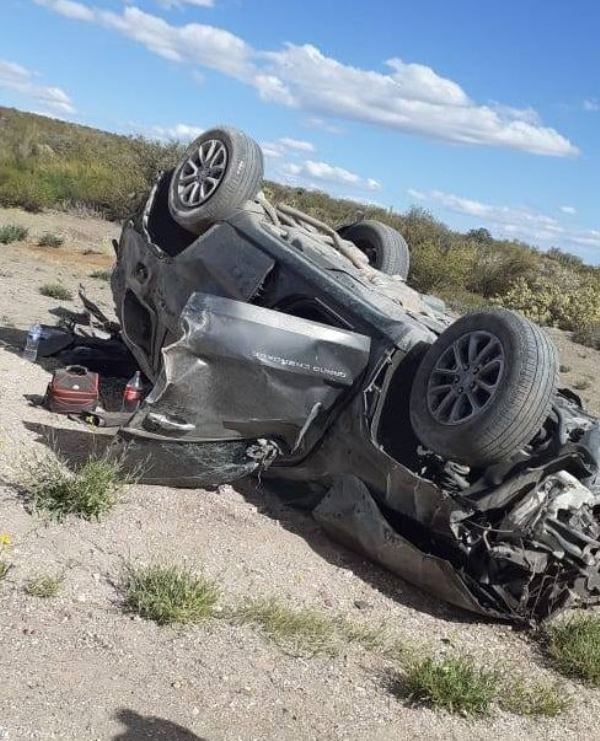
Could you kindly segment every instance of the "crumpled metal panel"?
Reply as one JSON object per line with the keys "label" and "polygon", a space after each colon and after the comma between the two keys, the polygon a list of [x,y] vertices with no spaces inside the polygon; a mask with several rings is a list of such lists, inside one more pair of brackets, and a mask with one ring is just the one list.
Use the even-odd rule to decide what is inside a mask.
{"label": "crumpled metal panel", "polygon": [[[546,479],[499,522],[485,526],[473,519],[464,521],[456,542],[439,540],[433,535],[423,543],[423,535],[411,533],[410,519],[401,523],[380,507],[364,483],[357,476],[340,476],[313,511],[313,515],[330,535],[352,549],[361,552],[411,583],[452,604],[473,612],[527,623],[542,619],[569,605],[590,604],[600,601],[600,524],[597,515],[600,501],[574,477],[565,470]],[[472,544],[459,550],[460,541]]]}
{"label": "crumpled metal panel", "polygon": [[441,557],[422,551],[412,542],[396,532],[380,510],[365,484],[356,476],[347,475],[340,477],[313,511],[313,516],[331,536],[353,550],[360,552],[417,586],[458,607],[477,613],[499,615],[495,611],[483,608],[459,575],[454,565]]}
{"label": "crumpled metal panel", "polygon": [[310,424],[322,419],[365,369],[369,358],[370,340],[364,336],[260,307],[212,295],[195,293],[189,299],[181,315],[181,338],[163,349],[163,371],[146,402],[127,428],[128,434],[188,441],[251,439],[266,437],[283,440],[291,450],[300,443]]}

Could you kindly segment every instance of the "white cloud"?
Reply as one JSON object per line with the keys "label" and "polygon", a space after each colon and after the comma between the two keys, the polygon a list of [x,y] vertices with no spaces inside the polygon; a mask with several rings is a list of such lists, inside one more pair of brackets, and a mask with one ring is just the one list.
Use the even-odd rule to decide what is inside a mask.
{"label": "white cloud", "polygon": [[279,143],[284,147],[288,149],[295,150],[303,152],[314,152],[315,148],[312,143],[304,140],[300,140],[288,137],[284,137],[279,139]]}
{"label": "white cloud", "polygon": [[471,100],[459,84],[438,74],[428,66],[406,62],[396,57],[387,61],[385,72],[349,66],[327,56],[314,46],[288,44],[278,51],[261,51],[253,49],[241,38],[223,29],[195,23],[177,26],[134,7],[127,7],[120,14],[69,0],[34,0],[39,4],[67,16],[97,23],[127,36],[168,60],[217,70],[255,87],[263,100],[306,110],[320,117],[343,118],[386,127],[407,133],[428,136],[456,143],[505,147],[543,155],[564,156],[577,154],[578,150],[568,139],[552,128],[543,126],[533,109],[518,110],[510,107],[481,105]]}
{"label": "white cloud", "polygon": [[284,156],[285,152],[282,147],[278,146],[277,143],[265,142],[261,142],[260,144],[264,157],[274,159],[278,159]]}
{"label": "white cloud", "polygon": [[311,116],[305,120],[305,125],[311,128],[321,129],[322,130],[332,134],[338,134],[342,133],[342,129],[319,117],[315,116]]}
{"label": "white cloud", "polygon": [[600,100],[596,99],[586,99],[583,103],[583,107],[584,111],[589,112],[596,112],[600,111]]}
{"label": "white cloud", "polygon": [[51,2],[45,2],[45,0],[34,0],[37,4],[44,5],[65,16],[73,19],[91,22],[95,20],[95,11],[83,4],[74,0],[51,0]]}
{"label": "white cloud", "polygon": [[52,112],[66,114],[74,113],[75,109],[70,97],[62,88],[42,85],[37,82],[35,73],[16,63],[0,59],[0,88],[17,93],[33,100],[36,104],[48,109]]}
{"label": "white cloud", "polygon": [[283,137],[273,142],[261,142],[261,148],[265,156],[271,158],[280,158],[285,155],[312,152],[316,151],[314,145],[310,142],[304,140],[300,140],[289,137]]}
{"label": "white cloud", "polygon": [[566,214],[571,215],[575,215],[577,212],[576,208],[572,206],[567,205],[564,205],[560,206],[560,211]]}
{"label": "white cloud", "polygon": [[157,138],[164,140],[173,140],[185,142],[191,141],[202,134],[206,130],[196,126],[180,123],[179,123],[169,127],[155,126],[151,127],[150,132]]}
{"label": "white cloud", "polygon": [[326,56],[313,45],[300,46],[288,44],[282,51],[264,54],[270,72],[280,80],[292,105],[317,112],[380,125],[410,133],[420,134],[460,143],[501,146],[545,155],[562,156],[576,154],[578,150],[564,137],[554,130],[533,122],[530,109],[519,117],[513,108],[508,114],[501,109],[475,104],[455,82],[437,75],[432,69],[422,65],[406,64],[397,58],[387,62],[393,71],[387,74],[348,66]]}
{"label": "white cloud", "polygon": [[446,210],[474,217],[479,224],[488,224],[498,235],[511,239],[521,239],[546,248],[550,246],[600,248],[600,229],[579,229],[567,228],[554,218],[537,211],[522,207],[503,206],[493,205],[436,190],[426,192],[410,189],[407,194],[416,200],[436,203]]}
{"label": "white cloud", "polygon": [[185,5],[189,5],[199,7],[213,7],[214,3],[213,0],[156,0],[157,4],[162,7],[169,10],[175,7],[182,7]]}
{"label": "white cloud", "polygon": [[380,189],[381,185],[378,181],[372,178],[365,178],[360,176],[341,167],[318,161],[307,160],[302,163],[289,163],[284,166],[284,171],[293,176],[301,176],[305,178],[347,185],[351,185],[360,189],[372,191]]}
{"label": "white cloud", "polygon": [[101,9],[70,0],[35,0],[36,3],[68,17],[78,17],[82,20],[92,22],[115,31],[143,45],[151,51],[173,62],[186,63],[214,69],[238,79],[248,80],[255,76],[255,68],[251,61],[253,50],[239,37],[223,29],[196,23],[190,23],[180,26],[171,25],[163,19],[143,11],[136,7],[126,7],[120,13]]}

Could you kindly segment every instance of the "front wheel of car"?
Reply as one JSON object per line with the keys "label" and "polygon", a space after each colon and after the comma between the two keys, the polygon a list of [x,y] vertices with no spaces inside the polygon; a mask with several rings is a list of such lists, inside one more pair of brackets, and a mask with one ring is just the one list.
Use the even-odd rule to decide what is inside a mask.
{"label": "front wheel of car", "polygon": [[409,271],[410,261],[409,249],[405,240],[399,232],[386,224],[375,220],[363,220],[338,229],[341,237],[354,243],[369,259],[369,264],[381,272],[392,275],[398,275],[406,280]]}
{"label": "front wheel of car", "polygon": [[426,353],[414,378],[410,400],[410,418],[414,431],[423,445],[444,458],[476,467],[481,467],[509,459],[535,436],[549,414],[557,383],[558,363],[556,349],[548,336],[536,325],[514,312],[498,308],[475,312],[461,317],[439,336]]}
{"label": "front wheel of car", "polygon": [[173,173],[170,184],[168,199],[170,213],[175,221],[190,232],[200,234],[214,223],[228,218],[245,202],[254,198],[260,190],[263,176],[263,161],[262,152],[258,144],[243,132],[236,129],[223,127],[210,130],[198,137],[189,145]]}

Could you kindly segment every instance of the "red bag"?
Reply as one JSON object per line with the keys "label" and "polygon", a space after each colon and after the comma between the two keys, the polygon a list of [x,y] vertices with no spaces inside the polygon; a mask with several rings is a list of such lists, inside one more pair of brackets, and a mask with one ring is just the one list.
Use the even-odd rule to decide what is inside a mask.
{"label": "red bag", "polygon": [[47,406],[51,411],[65,414],[91,411],[96,408],[99,398],[99,377],[98,373],[88,371],[86,367],[74,365],[55,371],[47,390],[46,398]]}

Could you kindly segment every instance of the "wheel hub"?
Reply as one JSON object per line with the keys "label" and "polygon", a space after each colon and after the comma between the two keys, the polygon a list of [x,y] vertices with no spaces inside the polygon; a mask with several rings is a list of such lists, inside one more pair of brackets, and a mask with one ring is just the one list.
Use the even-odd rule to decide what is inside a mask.
{"label": "wheel hub", "polygon": [[223,142],[216,139],[211,139],[200,144],[187,159],[180,170],[177,186],[177,191],[182,204],[188,208],[196,208],[208,200],[214,193],[220,184],[225,174],[228,158],[227,150]]}
{"label": "wheel hub", "polygon": [[489,404],[496,393],[504,373],[505,361],[504,349],[499,339],[489,332],[478,330],[464,334],[456,340],[442,353],[430,375],[427,391],[427,402],[429,411],[435,420],[445,425],[453,425],[465,422],[480,414]]}

